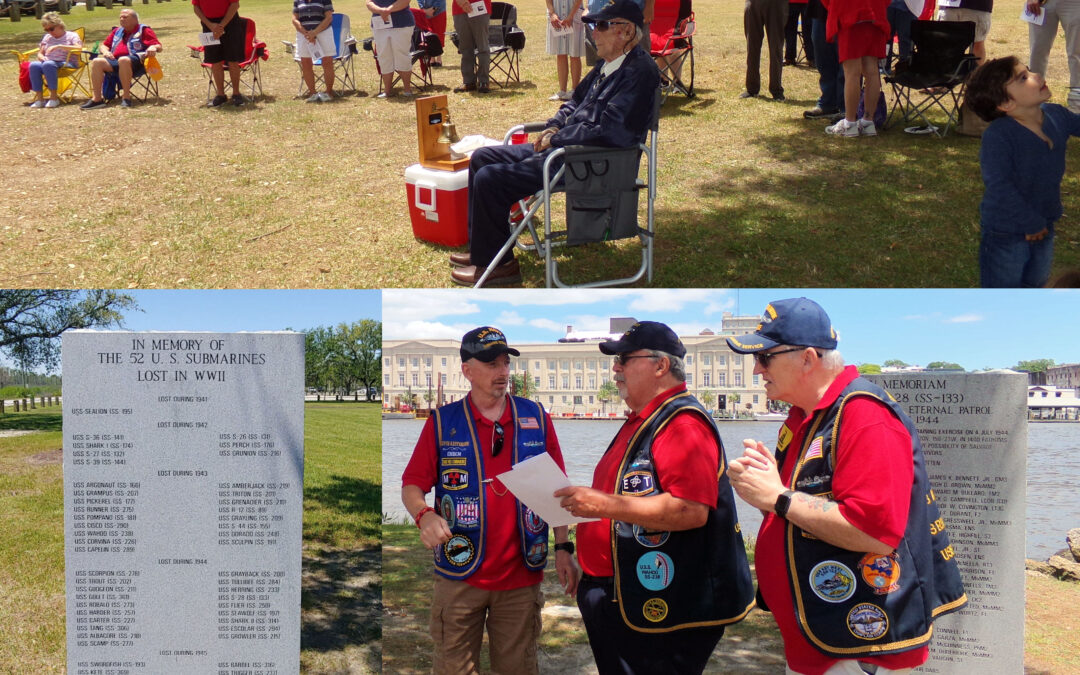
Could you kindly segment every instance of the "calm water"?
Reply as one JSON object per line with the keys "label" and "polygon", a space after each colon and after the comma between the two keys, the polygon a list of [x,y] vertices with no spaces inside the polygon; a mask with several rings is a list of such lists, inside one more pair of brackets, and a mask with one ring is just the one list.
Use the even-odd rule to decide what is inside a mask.
{"label": "calm water", "polygon": [[[1037,423],[1028,425],[1027,532],[1026,555],[1031,558],[1044,559],[1065,546],[1065,534],[1071,528],[1080,526],[1080,424]],[[590,485],[593,467],[621,425],[621,421],[556,421],[555,427],[565,458],[568,476],[574,484]],[[383,424],[383,510],[396,520],[407,515],[400,501],[400,478],[424,423],[419,420],[385,420]],[[779,428],[778,422],[724,422],[719,427],[729,458],[740,455],[743,438],[756,438],[772,448]],[[756,533],[761,520],[759,512],[736,499],[745,533]]]}

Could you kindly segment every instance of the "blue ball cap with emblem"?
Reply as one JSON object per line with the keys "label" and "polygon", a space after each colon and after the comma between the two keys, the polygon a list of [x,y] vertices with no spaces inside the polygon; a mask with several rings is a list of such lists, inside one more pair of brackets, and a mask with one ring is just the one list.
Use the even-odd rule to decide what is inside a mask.
{"label": "blue ball cap with emblem", "polygon": [[727,342],[731,349],[738,353],[755,353],[781,345],[812,347],[831,350],[836,348],[838,340],[837,334],[826,312],[815,301],[803,297],[774,301],[767,306],[759,324],[755,332],[739,337],[727,338]]}
{"label": "blue ball cap with emblem", "polygon": [[641,349],[646,349],[662,351],[682,359],[686,352],[685,347],[672,329],[663,323],[648,321],[634,323],[619,339],[600,343],[599,348],[604,354],[613,355],[632,352]]}
{"label": "blue ball cap with emblem", "polygon": [[460,354],[462,362],[475,358],[484,362],[491,362],[500,355],[505,353],[520,357],[520,352],[508,346],[505,335],[498,329],[490,326],[474,328],[463,336],[460,348]]}
{"label": "blue ball cap with emblem", "polygon": [[610,0],[597,11],[586,14],[582,18],[583,23],[594,24],[600,21],[609,21],[613,19],[624,19],[628,20],[640,28],[644,28],[644,21],[642,8],[632,0]]}

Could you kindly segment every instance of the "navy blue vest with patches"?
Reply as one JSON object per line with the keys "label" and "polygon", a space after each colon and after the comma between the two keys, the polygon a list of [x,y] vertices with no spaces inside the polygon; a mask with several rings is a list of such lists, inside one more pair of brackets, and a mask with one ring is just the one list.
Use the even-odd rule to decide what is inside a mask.
{"label": "navy blue vest with patches", "polygon": [[[485,546],[486,516],[483,459],[476,433],[475,423],[465,398],[434,410],[438,450],[438,475],[435,487],[435,509],[448,521],[452,534],[451,539],[434,550],[435,570],[446,578],[464,580],[478,570],[484,558]],[[513,465],[546,451],[546,426],[542,407],[535,402],[512,396],[507,398],[511,409],[514,430]],[[515,501],[523,563],[530,570],[543,570],[546,564],[548,540],[548,529],[546,523],[519,501]]]}
{"label": "navy blue vest with patches", "polygon": [[[920,441],[914,424],[885,390],[862,378],[856,378],[841,392],[830,408],[816,412],[798,457],[791,479],[792,489],[832,499],[832,483],[838,439],[842,433],[842,416],[847,402],[862,395],[882,402],[903,424],[912,438],[914,477],[911,490],[908,520],[902,541],[895,553],[884,555],[850,551],[828,544],[788,522],[784,538],[789,577],[798,623],[807,640],[823,653],[840,658],[896,653],[918,648],[930,642],[934,618],[960,609],[968,602],[940,512],[926,473]],[[861,448],[860,461],[874,462],[873,448]],[[777,447],[777,462],[782,464],[788,447]],[[787,427],[781,429],[781,439],[791,437]]]}
{"label": "navy blue vest with patches", "polygon": [[705,525],[690,530],[667,532],[649,531],[626,522],[612,521],[612,552],[615,563],[615,590],[624,622],[631,628],[641,632],[658,633],[703,626],[716,626],[738,622],[746,616],[754,602],[754,590],[728,476],[722,441],[708,413],[690,393],[683,390],[664,401],[641,425],[632,437],[620,464],[616,494],[646,497],[664,492],[664,487],[655,470],[651,447],[657,435],[678,413],[699,415],[711,430],[718,448],[719,464],[717,468],[718,494],[716,506],[709,510]]}

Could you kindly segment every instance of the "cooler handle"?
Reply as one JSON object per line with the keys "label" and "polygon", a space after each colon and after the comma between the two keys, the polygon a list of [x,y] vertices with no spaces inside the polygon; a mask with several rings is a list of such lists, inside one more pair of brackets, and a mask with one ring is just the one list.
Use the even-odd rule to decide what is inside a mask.
{"label": "cooler handle", "polygon": [[[422,180],[417,180],[416,185],[414,202],[417,208],[426,211],[435,211],[437,188],[433,182]],[[426,201],[422,195],[426,192],[430,197],[430,201]]]}

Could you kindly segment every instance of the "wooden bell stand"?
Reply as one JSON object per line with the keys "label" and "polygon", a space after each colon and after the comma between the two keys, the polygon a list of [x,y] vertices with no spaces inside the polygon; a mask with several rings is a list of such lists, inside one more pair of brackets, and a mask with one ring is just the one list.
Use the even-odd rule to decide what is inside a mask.
{"label": "wooden bell stand", "polygon": [[419,152],[419,162],[424,168],[449,171],[457,171],[467,168],[470,158],[451,159],[448,146],[438,143],[444,121],[444,116],[448,114],[447,99],[446,95],[435,95],[416,99],[416,117]]}

